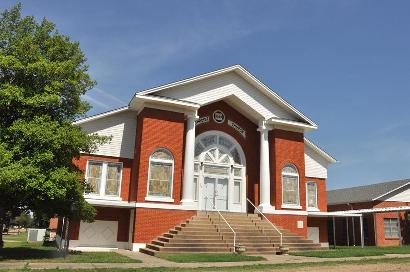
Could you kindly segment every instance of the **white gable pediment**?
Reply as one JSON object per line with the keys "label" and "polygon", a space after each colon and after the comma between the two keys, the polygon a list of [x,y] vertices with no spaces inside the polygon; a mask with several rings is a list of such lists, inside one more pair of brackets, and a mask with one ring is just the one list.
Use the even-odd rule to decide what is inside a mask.
{"label": "white gable pediment", "polygon": [[280,105],[264,94],[259,90],[250,84],[234,71],[207,78],[187,84],[173,87],[156,92],[155,95],[157,95],[196,103],[202,106],[221,100],[225,100],[229,103],[235,105],[240,105],[243,103],[248,105],[248,110],[252,108],[253,114],[265,118],[263,119],[278,118],[296,121],[301,121],[296,115],[286,110]]}
{"label": "white gable pediment", "polygon": [[407,186],[404,186],[398,190],[390,193],[382,198],[384,201],[399,202],[410,202],[410,185],[405,185]]}

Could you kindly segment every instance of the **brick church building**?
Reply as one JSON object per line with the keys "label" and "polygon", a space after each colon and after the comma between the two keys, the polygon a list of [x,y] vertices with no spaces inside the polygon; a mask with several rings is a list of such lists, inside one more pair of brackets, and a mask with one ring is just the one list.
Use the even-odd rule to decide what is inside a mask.
{"label": "brick church building", "polygon": [[70,224],[70,247],[75,248],[123,248],[133,250],[143,248],[154,239],[204,211],[221,211],[230,218],[240,214],[251,214],[255,212],[254,205],[276,226],[285,232],[305,239],[309,238],[317,244],[328,247],[327,218],[318,215],[327,215],[326,184],[328,165],[337,161],[305,137],[305,133],[319,128],[314,122],[270,89],[242,67],[237,65],[135,93],[128,106],[79,120],[74,123],[89,133],[96,133],[113,137],[110,142],[100,146],[94,154],[83,154],[75,163],[84,172],[85,178],[94,190],[84,198],[97,209],[97,217],[94,223],[74,222]]}

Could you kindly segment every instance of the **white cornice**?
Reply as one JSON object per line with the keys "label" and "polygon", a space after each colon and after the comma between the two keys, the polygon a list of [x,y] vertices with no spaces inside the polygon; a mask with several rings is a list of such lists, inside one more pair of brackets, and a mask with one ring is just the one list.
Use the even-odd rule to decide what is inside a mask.
{"label": "white cornice", "polygon": [[85,123],[109,116],[130,110],[128,106],[126,106],[124,107],[119,108],[109,111],[105,112],[87,117],[83,118],[73,122],[74,125],[77,125]]}
{"label": "white cornice", "polygon": [[304,138],[304,140],[305,144],[311,148],[318,154],[324,158],[324,159],[330,163],[337,163],[338,161],[330,155],[327,153],[322,149],[313,143],[313,142],[306,138]]}
{"label": "white cornice", "polygon": [[139,112],[145,107],[157,107],[161,109],[168,109],[173,111],[190,113],[195,112],[199,109],[200,105],[192,102],[178,100],[166,97],[150,95],[142,95],[138,94],[134,96],[129,104],[129,108],[130,108]]}

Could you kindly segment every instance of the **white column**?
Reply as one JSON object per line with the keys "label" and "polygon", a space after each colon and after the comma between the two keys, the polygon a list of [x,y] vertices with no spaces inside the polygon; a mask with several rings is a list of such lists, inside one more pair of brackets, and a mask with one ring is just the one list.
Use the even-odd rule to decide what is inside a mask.
{"label": "white column", "polygon": [[260,132],[260,184],[259,189],[260,193],[259,210],[264,213],[268,213],[274,211],[274,207],[271,206],[270,201],[270,174],[269,151],[269,145],[268,136],[269,130],[266,124],[266,120],[262,120],[259,125],[258,131]]}
{"label": "white column", "polygon": [[363,225],[363,216],[361,213],[360,220],[360,230],[361,244],[362,249],[364,246],[364,240]]}
{"label": "white column", "polygon": [[181,202],[185,206],[190,206],[195,207],[193,196],[194,180],[194,162],[195,140],[195,122],[198,118],[196,114],[187,115],[187,122],[185,142],[184,167],[183,171],[182,198]]}

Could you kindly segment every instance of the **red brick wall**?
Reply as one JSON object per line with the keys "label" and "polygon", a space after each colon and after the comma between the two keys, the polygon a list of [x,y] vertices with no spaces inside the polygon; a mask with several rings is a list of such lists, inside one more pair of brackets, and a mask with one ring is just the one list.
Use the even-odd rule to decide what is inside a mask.
{"label": "red brick wall", "polygon": [[137,202],[144,202],[147,195],[147,187],[149,163],[150,155],[158,148],[166,148],[171,152],[174,158],[173,196],[176,205],[180,203],[182,191],[182,177],[184,136],[185,122],[183,113],[178,113],[154,109],[146,108],[138,115],[137,140],[136,144],[138,153],[136,156],[137,165],[135,165],[137,180]]}
{"label": "red brick wall", "polygon": [[[271,222],[288,230],[294,233],[304,237],[307,238],[307,216],[301,215],[266,215],[266,216]],[[298,227],[297,229],[297,221],[303,221],[303,228],[299,229]]]}
{"label": "red brick wall", "polygon": [[[116,208],[100,207],[96,207],[97,211],[97,216],[96,214],[95,220],[113,221],[118,221],[118,227],[117,242],[128,242],[129,238],[129,225],[130,209]],[[80,221],[73,221],[70,225],[71,233],[71,237],[70,235],[71,240],[79,240]]]}
{"label": "red brick wall", "polygon": [[[259,181],[259,156],[260,138],[259,133],[257,130],[258,127],[239,112],[223,101],[217,102],[200,108],[198,114],[200,117],[209,116],[210,122],[196,126],[196,135],[199,135],[204,132],[212,130],[216,130],[224,132],[233,137],[241,146],[246,158],[246,169],[247,195],[254,203],[258,204],[259,198],[259,193],[258,189]],[[212,115],[215,110],[220,110],[224,112],[225,116],[225,121],[221,124],[214,122],[212,118]],[[227,124],[228,120],[229,119],[241,126],[246,132],[246,139],[239,133]],[[253,210],[248,207],[248,210]]]}
{"label": "red brick wall", "polygon": [[270,151],[271,177],[271,204],[275,206],[277,210],[281,209],[282,201],[282,183],[281,172],[283,167],[287,164],[292,164],[296,166],[299,173],[299,181],[300,203],[302,210],[306,210],[306,196],[305,173],[304,148],[304,137],[303,133],[294,132],[275,129],[269,133]]}
{"label": "red brick wall", "polygon": [[90,160],[95,160],[113,162],[120,162],[123,164],[122,175],[121,189],[121,193],[120,195],[123,201],[129,201],[129,195],[131,176],[132,159],[112,157],[107,156],[82,154],[79,159],[74,159],[73,161],[76,166],[82,171],[85,173],[86,169],[87,161]]}
{"label": "red brick wall", "polygon": [[[399,238],[386,238],[384,235],[384,218],[399,218],[400,222],[402,240],[404,244],[410,244],[409,234],[410,228],[407,218],[407,212],[391,212],[389,213],[380,213],[376,214],[377,235],[377,245],[382,246],[387,246],[400,245],[400,241]],[[410,206],[410,203],[404,202],[377,201],[376,200],[374,207],[377,208],[393,207]]]}
{"label": "red brick wall", "polygon": [[308,217],[307,222],[307,226],[310,227],[319,227],[319,241],[320,243],[324,243],[328,242],[328,219],[326,218],[316,218]]}
{"label": "red brick wall", "polygon": [[58,223],[59,220],[58,217],[53,217],[55,218],[51,218],[49,224],[49,228],[53,230],[56,230],[57,229],[59,224],[58,225],[59,221]]}
{"label": "red brick wall", "polygon": [[171,210],[159,209],[137,208],[135,216],[135,225],[134,230],[133,243],[148,243],[157,237],[167,232],[175,226],[186,221],[196,214],[196,211]]}
{"label": "red brick wall", "polygon": [[326,179],[316,178],[306,177],[306,182],[316,182],[317,186],[317,193],[318,209],[323,212],[326,212],[327,210],[327,202],[326,183]]}

